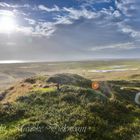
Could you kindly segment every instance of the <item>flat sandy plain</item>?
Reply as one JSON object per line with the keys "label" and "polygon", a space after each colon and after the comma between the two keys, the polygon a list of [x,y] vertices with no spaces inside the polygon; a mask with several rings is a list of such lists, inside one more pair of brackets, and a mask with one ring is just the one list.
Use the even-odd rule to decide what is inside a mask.
{"label": "flat sandy plain", "polygon": [[47,75],[49,76],[53,74],[60,73],[73,73],[78,74],[90,79],[98,81],[113,80],[140,80],[140,60],[136,59],[123,60],[119,59],[120,60],[104,60],[86,61],[58,62],[44,62],[30,63],[26,63],[6,64],[0,64],[0,89],[6,88],[17,81],[30,77],[37,75]]}

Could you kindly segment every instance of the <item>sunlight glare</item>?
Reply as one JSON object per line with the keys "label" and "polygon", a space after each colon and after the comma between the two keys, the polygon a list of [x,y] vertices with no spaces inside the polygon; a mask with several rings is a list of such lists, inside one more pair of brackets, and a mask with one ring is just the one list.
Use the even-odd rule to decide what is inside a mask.
{"label": "sunlight glare", "polygon": [[13,17],[7,16],[3,16],[0,20],[0,33],[12,33],[16,28],[16,24]]}

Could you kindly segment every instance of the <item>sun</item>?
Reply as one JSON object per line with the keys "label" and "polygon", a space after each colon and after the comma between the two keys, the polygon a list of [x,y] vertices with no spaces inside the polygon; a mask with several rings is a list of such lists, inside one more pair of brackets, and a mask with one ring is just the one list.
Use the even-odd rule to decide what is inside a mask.
{"label": "sun", "polygon": [[16,28],[16,24],[14,18],[10,16],[4,16],[0,18],[0,33],[12,33]]}

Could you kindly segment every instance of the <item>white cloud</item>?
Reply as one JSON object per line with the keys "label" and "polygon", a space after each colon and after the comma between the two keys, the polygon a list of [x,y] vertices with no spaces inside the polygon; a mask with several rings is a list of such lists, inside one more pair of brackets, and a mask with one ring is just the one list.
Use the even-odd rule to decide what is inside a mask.
{"label": "white cloud", "polygon": [[117,17],[121,17],[121,13],[117,10],[116,9],[113,13],[114,17],[119,18]]}
{"label": "white cloud", "polygon": [[49,22],[41,22],[37,24],[35,28],[35,30],[33,34],[36,35],[41,36],[45,36],[50,37],[52,34],[52,32],[53,34],[56,29],[55,25],[53,23]]}
{"label": "white cloud", "polygon": [[128,50],[135,49],[136,48],[133,43],[129,42],[125,43],[121,43],[115,44],[104,46],[96,46],[91,48],[90,51],[99,51],[108,50],[109,48],[109,50],[113,49],[118,50]]}
{"label": "white cloud", "polygon": [[126,16],[131,17],[132,15],[132,13],[128,11],[130,10],[134,10],[135,8],[136,1],[134,0],[123,0],[121,1],[115,0],[115,4],[118,10],[119,10]]}
{"label": "white cloud", "polygon": [[[73,24],[75,20],[79,20],[81,18],[87,19],[89,20],[98,18],[103,15],[107,17],[108,15],[111,19],[112,17],[112,16],[116,16],[116,17],[120,16],[118,11],[115,11],[114,15],[113,14],[111,10],[109,8],[109,10],[104,8],[100,11],[99,12],[95,12],[90,10],[88,10],[85,8],[77,9],[73,8],[69,8],[65,7],[63,9],[58,8],[55,9],[45,9],[48,8],[43,6],[43,5],[41,5],[39,6],[40,10],[44,10],[48,12],[57,10],[58,12],[58,9],[59,9],[59,12],[64,12],[65,14],[66,15],[62,16],[58,14],[53,19],[56,21],[48,22],[36,22],[36,27],[34,28],[34,32],[31,34],[34,34],[42,36],[48,36],[48,37],[52,35],[57,29],[58,27],[56,26],[61,25],[66,25]],[[25,18],[25,20],[29,20],[27,21],[31,23],[29,24],[35,24],[35,21],[28,18]]]}
{"label": "white cloud", "polygon": [[10,8],[8,7],[13,8],[30,8],[30,5],[28,4],[20,5],[14,4],[16,5],[12,4],[8,4],[4,2],[0,2],[0,6],[3,7],[8,8],[6,7]]}
{"label": "white cloud", "polygon": [[3,7],[10,7],[10,5],[4,2],[0,2],[0,6]]}
{"label": "white cloud", "polygon": [[80,10],[77,10],[72,8],[68,8],[64,7],[64,8],[60,10],[61,9],[56,6],[54,8],[50,9],[47,9],[49,8],[42,6],[44,5],[41,5],[39,6],[40,10],[44,10],[48,12],[57,11],[62,11],[66,13],[66,15],[64,16],[57,15],[57,16],[53,18],[56,21],[48,22],[44,21],[42,22],[38,22],[33,19],[27,18],[23,18],[28,21],[30,25],[35,25],[35,27],[34,28],[29,27],[28,29],[28,27],[24,28],[25,27],[21,27],[20,26],[21,30],[17,30],[24,33],[28,35],[29,34],[39,36],[44,36],[49,37],[56,31],[58,27],[56,26],[61,25],[66,25],[73,24],[74,20],[77,20],[81,18],[82,17],[88,19],[92,19],[97,17],[97,14],[95,12],[89,11],[88,10],[84,8]]}
{"label": "white cloud", "polygon": [[22,33],[26,35],[32,35],[34,31],[33,27],[29,27],[21,26],[17,26],[16,29],[17,34],[18,33]]}
{"label": "white cloud", "polygon": [[136,39],[140,39],[140,31],[135,31],[137,30],[131,29],[133,28],[123,23],[119,23],[118,26],[120,31],[131,36],[131,37]]}
{"label": "white cloud", "polygon": [[56,5],[52,8],[47,8],[49,7],[42,5],[40,5],[38,6],[39,10],[40,10],[48,12],[59,12],[60,10],[61,9],[57,6]]}
{"label": "white cloud", "polygon": [[37,22],[33,19],[28,18],[24,18],[25,20],[29,22],[30,25],[35,25],[36,23]]}
{"label": "white cloud", "polygon": [[49,37],[55,32],[56,28],[54,24],[50,22],[43,22],[41,23],[41,22],[36,25],[34,26],[36,27],[28,26],[19,26],[19,25],[15,27],[15,33],[19,33],[18,34],[20,33],[24,35],[30,36],[34,36],[43,37],[41,36]]}
{"label": "white cloud", "polygon": [[64,7],[63,10],[64,12],[68,12],[68,17],[72,19],[77,20],[82,17],[87,19],[91,19],[96,18],[98,14],[92,11],[88,10],[84,8],[83,8],[79,10],[72,8],[68,8]]}
{"label": "white cloud", "polygon": [[65,17],[63,16],[59,16],[58,14],[58,16],[54,18],[56,20],[55,25],[64,24],[68,24],[66,25],[71,24],[72,24],[74,23],[70,20],[72,19],[68,19],[70,18],[66,16]]}
{"label": "white cloud", "polygon": [[13,9],[13,13],[16,15],[25,16],[29,16],[29,13],[24,12],[17,9]]}
{"label": "white cloud", "polygon": [[12,11],[6,10],[0,10],[0,15],[5,16],[14,16],[14,13]]}
{"label": "white cloud", "polygon": [[77,0],[77,1],[85,3],[82,5],[86,7],[87,6],[89,6],[95,3],[104,3],[104,2],[108,3],[112,0]]}

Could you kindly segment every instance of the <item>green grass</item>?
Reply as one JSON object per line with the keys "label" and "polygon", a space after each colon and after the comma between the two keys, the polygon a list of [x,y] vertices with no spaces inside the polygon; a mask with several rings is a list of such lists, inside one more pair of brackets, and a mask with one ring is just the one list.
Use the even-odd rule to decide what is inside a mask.
{"label": "green grass", "polygon": [[3,131],[0,131],[0,139],[3,140],[14,140],[16,136],[20,135],[20,134],[22,130],[21,131],[22,125],[23,125],[28,122],[28,119],[21,119],[19,120],[18,120],[8,123],[1,125],[1,130]]}
{"label": "green grass", "polygon": [[51,92],[56,91],[56,88],[55,87],[52,87],[48,88],[33,88],[32,91],[37,91],[42,93],[43,92]]}
{"label": "green grass", "polygon": [[[106,83],[110,88],[111,93],[112,97],[105,96],[104,86],[102,86],[100,90],[97,91],[92,89],[81,86],[73,85],[62,85],[58,92],[55,87],[45,88],[40,88],[34,87],[29,95],[28,92],[24,97],[10,104],[7,110],[2,104],[0,107],[0,124],[3,124],[4,131],[0,131],[0,140],[38,140],[38,138],[44,140],[89,140],[94,138],[94,140],[132,140],[138,137],[140,129],[140,110],[139,106],[134,103],[134,94],[139,86],[139,81],[122,81],[107,81]],[[23,126],[23,128],[32,128],[38,126],[44,126],[46,127],[39,132],[35,130],[31,132],[29,131],[19,131],[18,126]],[[86,127],[86,132],[66,131],[65,125],[68,128],[76,128],[80,127],[81,128]],[[121,87],[126,87],[128,89],[120,90]],[[51,127],[57,126],[52,131]]]}

